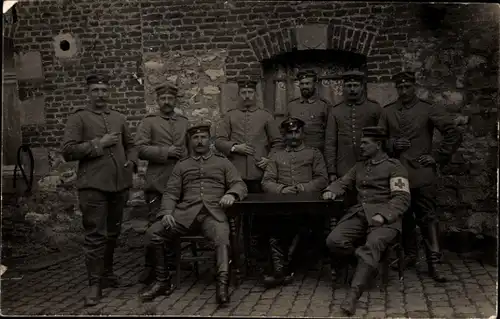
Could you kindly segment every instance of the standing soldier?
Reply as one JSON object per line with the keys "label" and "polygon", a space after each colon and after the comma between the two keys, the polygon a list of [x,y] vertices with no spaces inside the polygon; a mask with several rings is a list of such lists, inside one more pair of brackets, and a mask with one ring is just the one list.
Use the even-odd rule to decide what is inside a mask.
{"label": "standing soldier", "polygon": [[[328,187],[322,197],[327,200],[334,199],[338,195],[342,195],[349,187],[356,187],[358,191],[358,203],[349,209],[326,239],[326,243],[330,250],[337,254],[337,263],[345,261],[344,256],[356,255],[358,262],[349,292],[341,305],[341,309],[348,315],[354,315],[357,300],[362,294],[370,278],[377,268],[383,253],[390,244],[394,241],[401,229],[401,217],[410,205],[410,195],[407,172],[398,160],[389,158],[385,151],[386,133],[382,127],[365,127],[363,131],[360,148],[361,154],[366,160],[355,164],[347,173]],[[365,243],[358,247],[353,246],[362,238],[366,238]]]}
{"label": "standing soldier", "polygon": [[229,259],[230,229],[225,210],[237,200],[243,200],[247,194],[247,188],[233,164],[225,156],[213,154],[210,148],[210,124],[197,124],[189,128],[188,133],[191,155],[177,162],[168,181],[162,200],[161,208],[157,215],[157,221],[149,227],[146,233],[146,247],[151,246],[154,251],[155,259],[155,282],[141,296],[142,300],[149,301],[160,295],[172,293],[171,276],[166,264],[164,244],[172,245],[179,236],[186,235],[194,231],[201,231],[205,237],[213,242],[216,249],[216,299],[219,304],[223,305],[229,302],[228,288],[229,272]]}
{"label": "standing soldier", "polygon": [[325,154],[329,176],[331,182],[346,174],[349,170],[359,160],[359,151],[361,135],[361,129],[367,126],[374,126],[378,124],[379,119],[382,109],[378,103],[367,98],[365,89],[366,85],[366,77],[364,73],[360,71],[349,71],[342,74],[344,95],[345,99],[331,109],[328,119],[326,130]]}
{"label": "standing soldier", "polygon": [[[167,83],[159,85],[155,89],[159,112],[147,115],[139,125],[136,135],[135,144],[137,148],[140,159],[148,161],[148,166],[145,178],[146,182],[145,193],[145,199],[148,204],[149,214],[149,223],[152,224],[155,220],[156,211],[160,208],[162,196],[165,190],[166,185],[174,166],[179,159],[187,156],[186,139],[186,133],[188,126],[188,120],[185,116],[175,113],[174,109],[177,103],[177,98],[178,88],[173,85]],[[152,257],[153,251],[147,250],[145,260],[145,270],[138,281],[148,284],[154,278]],[[170,258],[173,253],[169,252]]]}
{"label": "standing soldier", "polygon": [[239,84],[240,107],[228,111],[223,118],[217,131],[217,135],[215,143],[216,148],[228,157],[238,170],[246,184],[250,193],[261,193],[261,181],[265,167],[269,161],[268,155],[270,151],[282,147],[281,135],[278,128],[275,124],[273,115],[268,111],[257,107],[256,102],[256,81],[240,81]]}
{"label": "standing soldier", "polygon": [[301,94],[301,97],[291,100],[288,105],[288,117],[292,117],[300,119],[305,123],[304,132],[304,142],[307,146],[317,148],[323,155],[325,148],[325,133],[328,116],[329,111],[331,107],[328,101],[316,95],[317,74],[312,70],[299,71],[297,75]]}
{"label": "standing soldier", "polygon": [[83,216],[83,225],[85,232],[84,249],[90,287],[85,299],[85,306],[97,305],[101,297],[103,288],[119,286],[118,278],[113,274],[113,259],[114,251],[121,229],[123,211],[128,197],[128,190],[132,185],[132,176],[137,167],[137,156],[125,116],[108,108],[107,101],[108,95],[108,80],[106,76],[100,75],[90,75],[87,80],[90,95],[91,105],[85,108],[79,108],[69,117],[66,125],[62,150],[63,157],[67,161],[79,161],[77,184],[80,209]]}
{"label": "standing soldier", "polygon": [[[398,158],[408,171],[412,198],[411,208],[403,217],[403,242],[407,258],[406,265],[414,265],[416,261],[417,249],[415,227],[417,223],[420,227],[424,240],[429,273],[434,280],[439,282],[446,281],[438,267],[441,257],[438,233],[438,223],[435,199],[436,191],[435,184],[437,165],[441,166],[447,163],[460,144],[462,139],[461,134],[451,118],[444,110],[419,99],[416,95],[415,76],[412,72],[401,72],[393,77],[398,93],[398,100],[384,108],[380,120],[379,125],[385,128],[389,135],[389,151],[393,157]],[[438,150],[432,151],[432,144],[434,128],[438,129],[443,137],[442,141]]]}
{"label": "standing soldier", "polygon": [[[281,127],[284,133],[286,148],[273,154],[264,174],[262,185],[265,192],[276,194],[295,194],[305,192],[319,192],[328,185],[326,166],[322,155],[319,150],[303,143],[304,127],[304,122],[296,118],[289,118],[282,122]],[[301,225],[305,222],[302,217],[288,218],[282,215],[267,219],[267,232],[271,253],[273,274],[264,277],[264,283],[266,287],[272,287],[283,284],[291,280],[290,269],[286,269],[285,263],[289,264],[291,255],[289,250],[292,240],[297,234]]]}

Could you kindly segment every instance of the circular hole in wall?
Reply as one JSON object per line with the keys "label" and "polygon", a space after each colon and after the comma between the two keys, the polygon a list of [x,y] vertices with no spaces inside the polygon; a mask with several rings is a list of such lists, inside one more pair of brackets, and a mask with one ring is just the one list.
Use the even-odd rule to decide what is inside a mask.
{"label": "circular hole in wall", "polygon": [[70,48],[70,43],[66,40],[62,40],[59,45],[61,50],[64,51],[68,51]]}

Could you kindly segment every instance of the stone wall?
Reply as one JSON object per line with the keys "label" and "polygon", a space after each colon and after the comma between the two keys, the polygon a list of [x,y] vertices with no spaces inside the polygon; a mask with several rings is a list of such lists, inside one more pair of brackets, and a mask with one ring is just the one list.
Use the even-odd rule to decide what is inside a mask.
{"label": "stone wall", "polygon": [[[70,1],[22,1],[18,6],[18,21],[14,34],[18,55],[19,96],[23,115],[23,141],[36,148],[59,147],[66,118],[71,111],[87,102],[84,81],[86,75],[95,69],[112,74],[111,104],[126,114],[133,129],[144,115],[154,109],[152,85],[166,79],[176,83],[181,87],[181,104],[177,110],[191,117],[201,116],[215,121],[234,101],[234,80],[240,76],[258,79],[262,74],[261,62],[278,54],[310,48],[343,50],[366,56],[370,95],[385,105],[395,99],[395,89],[389,78],[404,68],[417,71],[420,97],[445,105],[461,125],[465,135],[464,143],[440,178],[439,204],[444,213],[443,219],[458,227],[465,227],[467,219],[475,213],[482,217],[474,221],[477,226],[489,217],[490,225],[496,226],[496,170],[497,156],[496,127],[498,92],[498,7],[494,5],[460,5],[454,4],[427,6],[416,3],[401,3],[273,1],[198,0],[192,1],[140,1],[136,0]],[[40,166],[46,174],[57,168],[44,161]]]}

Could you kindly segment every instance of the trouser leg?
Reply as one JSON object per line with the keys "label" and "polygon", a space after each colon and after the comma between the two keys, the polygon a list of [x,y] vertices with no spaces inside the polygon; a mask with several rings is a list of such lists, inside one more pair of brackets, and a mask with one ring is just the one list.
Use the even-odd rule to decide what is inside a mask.
{"label": "trouser leg", "polygon": [[167,265],[165,253],[165,245],[171,246],[172,243],[180,236],[186,235],[189,231],[189,229],[178,223],[173,227],[165,227],[161,221],[157,221],[149,227],[146,233],[146,250],[151,249],[154,253],[154,260],[155,264],[154,268],[155,274],[155,281],[146,291],[141,294],[141,299],[145,301],[149,301],[161,295],[168,295],[173,291],[173,287],[171,283],[171,275]]}
{"label": "trouser leg", "polygon": [[230,302],[228,289],[229,287],[229,265],[230,259],[229,255],[230,237],[230,228],[228,222],[219,222],[210,215],[207,215],[201,222],[201,229],[203,236],[213,242],[216,250],[216,299],[219,305],[224,305]]}
{"label": "trouser leg", "polygon": [[[156,220],[156,214],[161,206],[162,193],[154,191],[145,191],[145,199],[148,206],[148,229]],[[146,246],[145,258],[144,269],[139,278],[139,282],[145,284],[149,284],[153,281],[155,277],[154,270],[154,258],[155,254],[154,250],[152,246]]]}
{"label": "trouser leg", "polygon": [[101,298],[102,292],[101,280],[104,270],[104,259],[106,244],[106,228],[108,212],[108,201],[106,193],[92,189],[79,190],[79,203],[82,214],[83,227],[85,232],[83,247],[88,275],[89,289],[85,298],[85,306],[91,306],[97,304]]}
{"label": "trouser leg", "polygon": [[422,236],[424,240],[424,245],[428,267],[429,274],[436,282],[443,282],[447,280],[445,277],[441,268],[441,251],[439,241],[439,228],[438,219],[436,214],[435,193],[435,186],[427,186],[418,189],[412,192],[412,199],[414,196],[415,204],[414,210],[417,222],[421,230]]}
{"label": "trouser leg", "polygon": [[331,231],[326,240],[326,245],[332,255],[331,262],[331,270],[332,282],[344,281],[346,278],[348,267],[348,262],[350,258],[354,253],[355,249],[355,244],[366,235],[367,228],[367,224],[365,220],[357,215],[354,215],[350,218],[342,221]]}
{"label": "trouser leg", "polygon": [[110,287],[118,287],[120,284],[120,279],[113,273],[114,253],[121,230],[124,209],[128,198],[128,190],[120,192],[112,193],[108,193],[109,201],[109,210],[107,218],[107,239],[104,257],[104,261],[103,288]]}

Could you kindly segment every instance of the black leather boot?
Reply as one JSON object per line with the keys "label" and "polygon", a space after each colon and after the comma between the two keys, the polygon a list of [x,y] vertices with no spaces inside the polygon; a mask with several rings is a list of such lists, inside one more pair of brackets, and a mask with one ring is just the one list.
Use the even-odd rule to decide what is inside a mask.
{"label": "black leather boot", "polygon": [[87,270],[89,278],[89,287],[86,295],[84,299],[84,307],[94,306],[98,304],[102,296],[101,279],[102,272],[103,266],[102,268],[103,261],[99,259],[91,259],[89,257],[86,261]]}
{"label": "black leather boot", "polygon": [[360,260],[359,260],[353,279],[351,283],[351,287],[346,297],[342,303],[340,307],[346,316],[351,316],[355,314],[356,304],[359,298],[362,294],[368,282],[371,275],[373,274],[374,268]]}
{"label": "black leather boot", "polygon": [[429,275],[437,282],[446,282],[447,280],[443,273],[441,269],[441,255],[439,241],[438,226],[438,222],[430,222],[427,228],[427,235],[425,239],[425,249]]}
{"label": "black leather boot", "polygon": [[216,248],[216,285],[216,300],[219,306],[223,306],[230,302],[228,287],[229,287],[229,247],[225,245],[221,245]]}
{"label": "black leather boot", "polygon": [[284,266],[285,258],[283,253],[278,246],[278,242],[276,238],[271,238],[270,243],[271,259],[273,271],[272,275],[268,275],[264,276],[263,282],[265,287],[269,289],[275,287],[284,283],[285,277],[285,271]]}
{"label": "black leather boot", "polygon": [[155,274],[154,269],[155,259],[154,248],[151,246],[147,246],[145,250],[145,264],[144,269],[139,277],[139,282],[143,284],[147,285],[151,284],[154,280],[155,278]]}
{"label": "black leather boot", "polygon": [[173,286],[171,282],[171,277],[166,264],[165,250],[163,245],[156,245],[151,248],[154,249],[155,271],[155,275],[156,279],[152,285],[144,292],[139,297],[144,301],[152,301],[157,297],[163,295],[170,295],[173,291]]}
{"label": "black leather boot", "polygon": [[114,257],[114,252],[116,245],[116,241],[112,241],[107,243],[104,256],[104,272],[101,284],[103,289],[111,287],[116,288],[121,285],[119,278],[115,275],[113,271]]}

